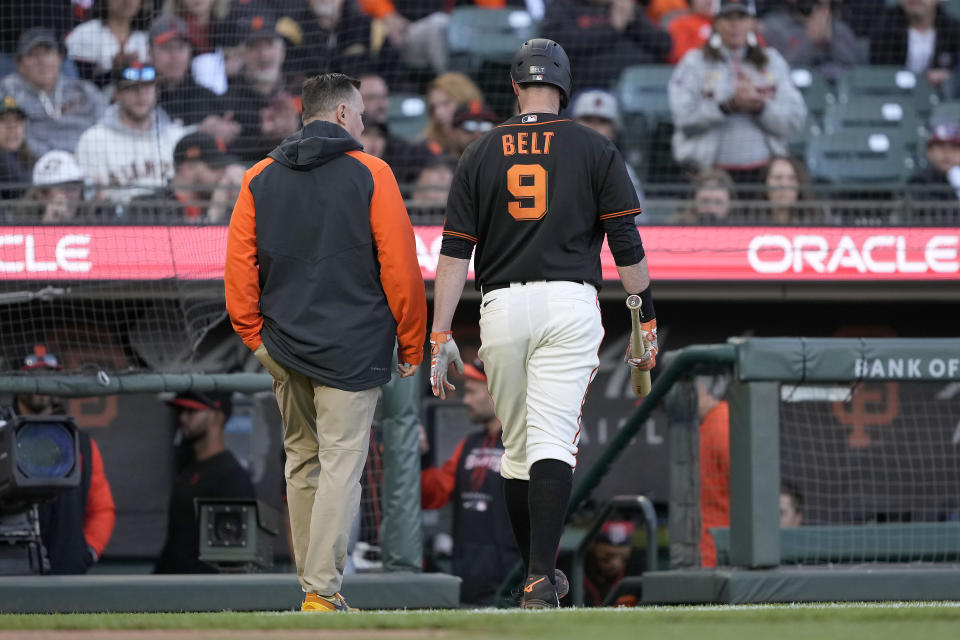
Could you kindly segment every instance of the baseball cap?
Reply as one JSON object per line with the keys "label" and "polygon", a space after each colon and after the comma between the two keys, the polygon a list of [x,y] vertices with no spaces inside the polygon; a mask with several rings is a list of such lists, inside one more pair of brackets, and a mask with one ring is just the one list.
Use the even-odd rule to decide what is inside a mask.
{"label": "baseball cap", "polygon": [[719,7],[716,16],[728,15],[734,13],[742,13],[751,16],[756,16],[756,10],[754,0],[720,0]]}
{"label": "baseball cap", "polygon": [[936,125],[932,128],[927,143],[928,146],[937,143],[950,143],[960,145],[960,123],[952,122],[944,122]]}
{"label": "baseball cap", "polygon": [[192,161],[201,161],[213,168],[222,168],[233,162],[232,158],[225,153],[225,146],[223,142],[206,133],[197,132],[184,136],[177,144],[174,151],[174,166],[179,166],[185,162]]}
{"label": "baseball cap", "polygon": [[46,153],[35,163],[32,174],[32,182],[34,186],[50,186],[75,182],[84,183],[86,176],[71,153],[60,150],[55,150]]}
{"label": "baseball cap", "polygon": [[35,47],[41,45],[47,45],[61,51],[60,43],[53,30],[42,27],[34,27],[23,32],[18,41],[15,56],[19,58],[28,53]]}
{"label": "baseball cap", "polygon": [[248,10],[242,12],[236,21],[237,35],[239,43],[245,43],[261,39],[272,39],[280,36],[276,30],[276,18],[268,7],[251,6]]}
{"label": "baseball cap", "polygon": [[187,25],[183,19],[178,16],[172,15],[163,15],[153,21],[150,27],[149,34],[150,42],[154,45],[163,44],[177,38],[189,41],[189,30]]}
{"label": "baseball cap", "polygon": [[13,113],[18,114],[21,118],[26,118],[26,114],[12,95],[4,95],[0,103],[0,115],[3,115],[7,113]]}
{"label": "baseball cap", "polygon": [[615,126],[619,127],[621,122],[618,104],[614,95],[604,90],[590,90],[580,93],[574,102],[572,110],[572,117],[576,119],[582,117],[593,117],[602,118],[613,122]]}
{"label": "baseball cap", "polygon": [[635,530],[635,525],[630,520],[612,520],[605,523],[595,539],[598,542],[619,546],[628,545],[631,543]]}
{"label": "baseball cap", "polygon": [[35,345],[31,353],[27,354],[24,358],[22,364],[21,369],[26,371],[40,369],[61,370],[62,367],[58,358],[52,354],[48,353],[47,349],[45,345]]}
{"label": "baseball cap", "polygon": [[483,362],[478,358],[474,358],[471,363],[464,363],[464,378],[486,382],[487,378],[485,371]]}
{"label": "baseball cap", "polygon": [[232,411],[232,394],[229,392],[210,392],[187,391],[178,393],[174,398],[167,401],[167,404],[176,408],[195,410],[221,410],[226,416],[230,416]]}
{"label": "baseball cap", "polygon": [[453,120],[453,126],[471,132],[487,132],[502,120],[498,116],[484,106],[482,102],[478,100],[474,100],[469,102],[458,105],[454,113]]}

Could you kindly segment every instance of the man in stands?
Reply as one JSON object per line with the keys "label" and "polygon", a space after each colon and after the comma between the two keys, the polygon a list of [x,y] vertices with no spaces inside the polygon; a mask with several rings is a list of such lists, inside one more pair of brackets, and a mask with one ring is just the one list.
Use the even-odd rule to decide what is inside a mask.
{"label": "man in stands", "polygon": [[183,126],[172,121],[165,111],[157,106],[156,72],[154,67],[134,62],[127,66],[114,70],[115,92],[115,103],[108,108],[100,122],[85,132],[78,143],[76,154],[79,165],[97,186],[103,187],[98,196],[103,199],[125,202],[138,195],[149,193],[154,189],[164,186],[173,175],[173,148],[186,131]]}
{"label": "man in stands", "polygon": [[960,41],[960,22],[949,16],[938,0],[900,0],[899,5],[887,8],[874,25],[874,29],[870,36],[870,63],[881,65],[898,65],[926,78],[934,85],[941,85],[956,71]]}
{"label": "man in stands", "polygon": [[[62,492],[52,499],[41,504],[39,509],[41,537],[50,563],[50,571],[54,574],[84,574],[98,561],[111,537],[116,519],[115,506],[99,448],[88,432],[78,430],[81,472],[80,485]],[[40,394],[17,394],[11,407],[0,408],[0,421],[12,420],[17,416],[66,415],[66,409],[61,399],[53,396]],[[22,361],[21,370],[38,374],[62,370],[60,360],[42,345],[37,345]]]}
{"label": "man in stands", "polygon": [[27,116],[27,144],[32,154],[38,157],[53,149],[74,152],[81,134],[96,123],[104,112],[106,104],[99,90],[91,83],[75,78],[67,78],[62,75],[63,49],[52,30],[38,27],[25,30],[19,38],[15,56],[17,71],[0,81],[0,93],[11,95]]}

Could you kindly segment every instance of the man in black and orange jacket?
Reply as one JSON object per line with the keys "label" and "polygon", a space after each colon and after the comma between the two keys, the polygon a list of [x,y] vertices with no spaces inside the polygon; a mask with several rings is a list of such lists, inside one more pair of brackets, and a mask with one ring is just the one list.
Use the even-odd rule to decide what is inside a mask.
{"label": "man in black and orange jacket", "polygon": [[379,387],[390,381],[394,346],[398,343],[399,375],[413,376],[422,359],[426,325],[425,290],[417,258],[413,231],[394,175],[386,163],[365,153],[357,140],[362,132],[363,104],[357,80],[335,72],[308,79],[303,86],[303,127],[245,173],[229,228],[225,273],[226,306],[235,330],[275,379],[274,387],[285,428],[287,496],[298,576],[306,596],[302,609],[324,611],[348,608],[339,594],[350,526],[359,506],[360,484]]}

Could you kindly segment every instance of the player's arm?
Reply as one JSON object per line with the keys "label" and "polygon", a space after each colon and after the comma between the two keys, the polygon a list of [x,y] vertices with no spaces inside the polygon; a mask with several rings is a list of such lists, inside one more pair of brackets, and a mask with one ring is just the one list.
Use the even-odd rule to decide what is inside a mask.
{"label": "player's arm", "polygon": [[421,505],[423,509],[438,509],[446,505],[453,493],[456,483],[456,472],[466,439],[462,439],[458,445],[452,456],[440,467],[433,467],[421,470]]}
{"label": "player's arm", "polygon": [[91,437],[91,475],[84,520],[83,531],[85,540],[94,562],[99,559],[111,537],[116,522],[116,510],[110,487],[105,472],[101,454],[95,441]]}

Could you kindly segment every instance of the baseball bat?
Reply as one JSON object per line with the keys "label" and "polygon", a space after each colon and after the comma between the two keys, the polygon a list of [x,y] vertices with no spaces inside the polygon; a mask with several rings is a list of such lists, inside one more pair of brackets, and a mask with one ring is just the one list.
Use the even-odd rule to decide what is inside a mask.
{"label": "baseball bat", "polygon": [[[631,357],[637,358],[643,355],[647,348],[647,342],[642,333],[639,313],[642,305],[639,295],[629,295],[626,300],[626,305],[631,312],[632,332],[632,350]],[[651,391],[651,379],[650,372],[631,368],[632,387],[635,395],[641,398],[646,397]]]}

